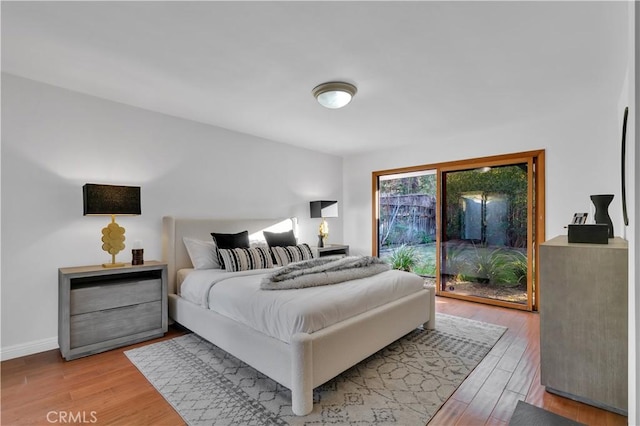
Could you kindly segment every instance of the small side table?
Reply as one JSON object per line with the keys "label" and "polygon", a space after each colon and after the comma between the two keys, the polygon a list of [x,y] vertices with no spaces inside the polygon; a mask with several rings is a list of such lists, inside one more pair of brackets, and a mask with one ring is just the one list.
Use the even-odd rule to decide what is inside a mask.
{"label": "small side table", "polygon": [[164,262],[147,261],[142,265],[107,268],[97,265],[59,269],[59,309],[58,338],[61,354],[67,360],[73,359],[162,336],[168,329],[167,282],[167,266]]}
{"label": "small side table", "polygon": [[349,256],[349,245],[334,244],[330,244],[323,247],[313,247],[315,257],[320,257],[338,255]]}

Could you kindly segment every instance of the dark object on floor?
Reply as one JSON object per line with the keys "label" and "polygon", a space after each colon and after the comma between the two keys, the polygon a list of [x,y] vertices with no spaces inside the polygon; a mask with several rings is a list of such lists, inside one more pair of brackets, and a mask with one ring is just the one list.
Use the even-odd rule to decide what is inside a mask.
{"label": "dark object on floor", "polygon": [[509,426],[586,426],[583,424],[558,415],[527,403],[523,401],[519,401],[509,423]]}

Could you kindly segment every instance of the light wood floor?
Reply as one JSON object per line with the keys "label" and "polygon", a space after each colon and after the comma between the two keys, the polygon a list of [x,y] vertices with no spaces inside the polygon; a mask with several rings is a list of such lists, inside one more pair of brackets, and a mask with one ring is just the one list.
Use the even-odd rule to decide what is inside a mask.
{"label": "light wood floor", "polygon": [[[153,388],[123,354],[128,347],[68,362],[63,361],[57,350],[1,362],[1,425],[24,425],[71,424],[69,414],[79,423],[102,425],[184,425],[183,421],[173,409]],[[626,425],[628,418],[547,393],[539,383],[539,315],[535,314],[439,297],[436,311],[506,326],[508,330],[500,341],[428,424],[449,426],[506,425],[519,399],[569,418],[589,425],[606,426]],[[171,329],[164,339],[182,334],[180,330]],[[145,342],[131,347],[144,345],[150,342]]]}

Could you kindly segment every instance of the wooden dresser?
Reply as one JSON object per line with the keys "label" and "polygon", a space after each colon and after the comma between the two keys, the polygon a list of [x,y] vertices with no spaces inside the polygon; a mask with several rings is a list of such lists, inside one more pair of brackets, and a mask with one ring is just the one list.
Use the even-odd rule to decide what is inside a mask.
{"label": "wooden dresser", "polygon": [[99,265],[59,269],[59,306],[58,343],[63,357],[68,360],[77,358],[161,336],[167,331],[168,323],[167,298],[167,267],[165,263],[148,261],[143,265],[106,268]]}
{"label": "wooden dresser", "polygon": [[609,244],[581,244],[567,243],[567,236],[559,236],[540,245],[540,297],[541,381],[547,391],[621,414],[627,415],[628,375],[627,367],[628,293],[628,242],[620,238],[609,239]]}

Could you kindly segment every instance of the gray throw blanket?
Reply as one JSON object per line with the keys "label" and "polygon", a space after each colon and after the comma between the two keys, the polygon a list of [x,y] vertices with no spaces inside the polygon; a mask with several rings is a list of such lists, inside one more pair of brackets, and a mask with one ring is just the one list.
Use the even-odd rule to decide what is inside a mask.
{"label": "gray throw blanket", "polygon": [[388,264],[376,257],[366,256],[334,257],[330,256],[292,263],[262,279],[260,289],[269,290],[294,289],[333,284],[368,277],[391,269]]}

